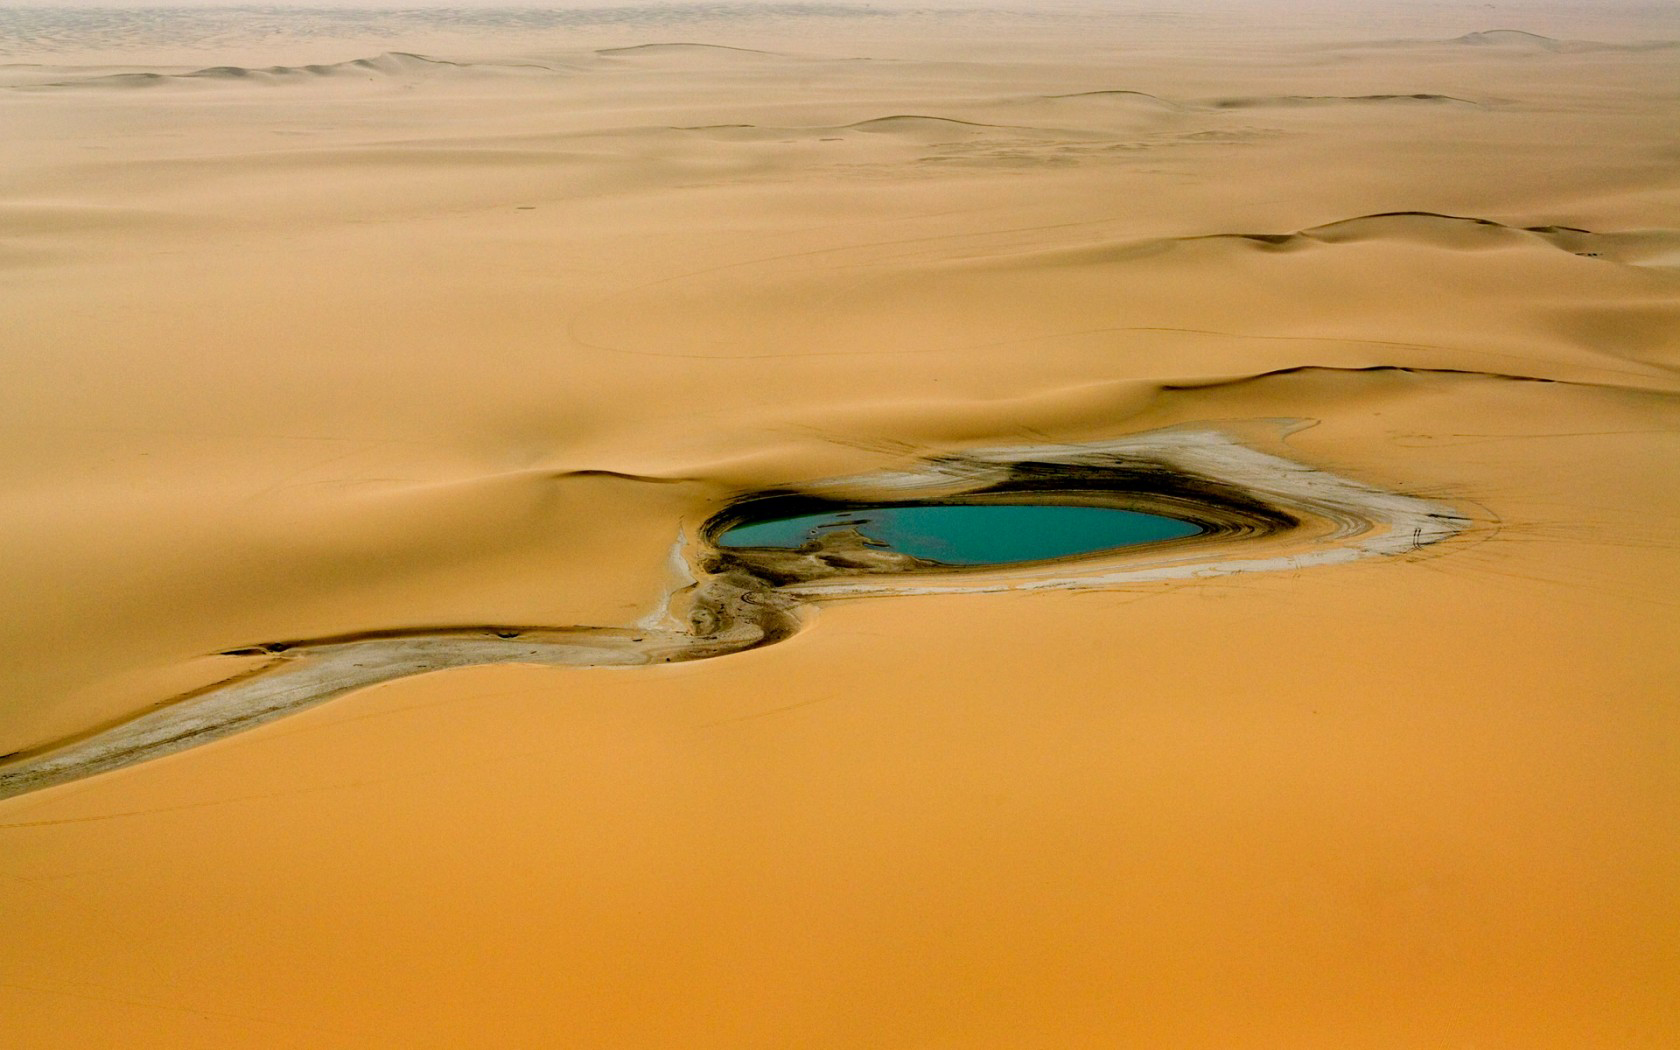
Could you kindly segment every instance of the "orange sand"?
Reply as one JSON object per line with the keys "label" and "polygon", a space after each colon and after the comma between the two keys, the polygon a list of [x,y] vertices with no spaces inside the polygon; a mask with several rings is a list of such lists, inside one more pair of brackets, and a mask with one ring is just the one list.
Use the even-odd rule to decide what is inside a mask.
{"label": "orange sand", "polygon": [[10,41],[0,75],[0,458],[1,752],[24,752],[131,715],[246,666],[221,651],[285,639],[468,624],[633,625],[680,585],[671,545],[739,492],[909,465],[954,448],[1099,439],[1188,422],[1252,436],[1307,419],[1278,449],[1303,463],[1460,508],[1476,527],[1436,547],[1347,565],[1077,591],[872,598],[826,603],[790,641],[668,669],[468,668],[384,684],[210,746],[0,803],[0,1001],[7,1042],[26,1047],[751,1047],[1624,1050],[1680,1042],[1680,645],[1680,497],[1680,124],[1673,120],[1680,47],[1613,46],[1680,36],[1658,10],[1526,7],[1534,37],[1493,33],[1480,8],[1301,24],[1227,5],[1200,19],[1093,13],[750,18],[586,29],[210,40]]}

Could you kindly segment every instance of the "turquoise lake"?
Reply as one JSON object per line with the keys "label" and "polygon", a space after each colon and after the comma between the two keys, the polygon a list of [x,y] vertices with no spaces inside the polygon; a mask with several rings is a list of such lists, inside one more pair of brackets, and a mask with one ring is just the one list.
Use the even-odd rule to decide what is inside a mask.
{"label": "turquoise lake", "polygon": [[739,525],[727,530],[718,541],[725,548],[797,549],[827,533],[853,528],[880,547],[938,563],[963,566],[1004,564],[1061,558],[1188,536],[1201,532],[1199,526],[1170,517],[1103,507],[1053,505],[973,504],[892,506],[820,513]]}

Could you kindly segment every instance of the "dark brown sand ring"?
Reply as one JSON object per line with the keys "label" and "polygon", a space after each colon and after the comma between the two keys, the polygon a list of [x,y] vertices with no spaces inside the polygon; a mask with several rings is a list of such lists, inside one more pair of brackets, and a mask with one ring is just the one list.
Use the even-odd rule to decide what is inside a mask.
{"label": "dark brown sand ring", "polygon": [[[1364,557],[1407,554],[1468,529],[1471,520],[1445,505],[1375,488],[1249,448],[1216,431],[1173,429],[1083,446],[1036,446],[970,451],[923,462],[909,469],[812,483],[794,489],[746,494],[705,521],[694,544],[678,543],[694,581],[668,597],[660,625],[641,627],[528,627],[426,628],[266,644],[228,651],[227,655],[271,655],[269,663],[113,725],[9,757],[0,767],[0,799],[118,769],[212,741],[380,682],[447,668],[508,663],[587,667],[629,667],[712,658],[774,643],[798,631],[802,606],[829,598],[945,592],[1085,588],[1332,564]],[[856,507],[887,500],[956,503],[1048,503],[1101,506],[1167,515],[1195,523],[1199,534],[1096,555],[1008,567],[951,568],[841,538],[795,550],[723,549],[716,542],[724,530],[745,521],[815,510]]]}

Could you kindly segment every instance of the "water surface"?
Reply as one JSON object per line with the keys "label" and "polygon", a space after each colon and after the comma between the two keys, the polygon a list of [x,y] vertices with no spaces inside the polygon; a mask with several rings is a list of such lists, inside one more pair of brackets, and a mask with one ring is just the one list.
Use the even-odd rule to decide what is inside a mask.
{"label": "water surface", "polygon": [[739,525],[726,531],[719,540],[721,547],[797,549],[833,532],[856,529],[874,546],[949,565],[1003,564],[1061,558],[1193,535],[1202,530],[1194,524],[1165,516],[1094,506],[990,504],[940,505],[921,504],[818,513]]}

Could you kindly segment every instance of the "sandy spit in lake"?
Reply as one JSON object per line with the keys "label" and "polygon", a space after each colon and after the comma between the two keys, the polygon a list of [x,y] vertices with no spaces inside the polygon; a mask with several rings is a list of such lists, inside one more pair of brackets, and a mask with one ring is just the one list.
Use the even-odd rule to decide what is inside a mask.
{"label": "sandy spit in lake", "polygon": [[[0,1003],[9,1042],[35,1047],[728,1047],[1637,1048],[1679,1041],[1680,563],[1680,199],[1673,182],[1680,27],[1629,7],[1529,7],[1523,25],[1485,24],[1483,9],[1281,26],[1230,5],[1180,20],[1137,14],[799,10],[607,19],[299,15],[267,35],[216,16],[0,15],[0,470],[0,751],[15,763],[267,665],[271,643],[508,624],[628,637],[675,628],[699,526],[743,493],[921,472],[940,458],[1203,433],[1458,517],[1433,543],[1226,573],[1111,576],[1040,588],[1017,576],[914,593],[823,580],[796,632],[770,645],[667,666],[472,666],[383,682],[215,742],[0,802]],[[1247,558],[1239,535],[1214,560]]]}

